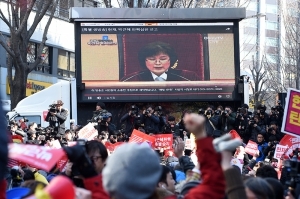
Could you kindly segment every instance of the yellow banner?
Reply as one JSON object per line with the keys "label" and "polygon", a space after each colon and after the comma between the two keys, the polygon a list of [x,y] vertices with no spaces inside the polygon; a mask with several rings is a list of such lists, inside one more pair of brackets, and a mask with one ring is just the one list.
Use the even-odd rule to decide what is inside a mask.
{"label": "yellow banner", "polygon": [[[38,81],[34,80],[27,79],[29,80],[27,80],[26,89],[26,96],[29,96],[50,86],[52,85],[51,83]],[[6,78],[6,93],[9,94],[10,94],[10,86],[8,80],[8,78]]]}

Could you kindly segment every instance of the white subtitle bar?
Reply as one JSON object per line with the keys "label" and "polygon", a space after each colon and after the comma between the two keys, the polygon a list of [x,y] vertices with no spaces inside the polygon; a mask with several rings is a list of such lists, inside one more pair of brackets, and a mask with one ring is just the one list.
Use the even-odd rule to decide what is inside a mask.
{"label": "white subtitle bar", "polygon": [[228,22],[226,23],[81,23],[81,26],[224,26],[233,25],[233,23]]}

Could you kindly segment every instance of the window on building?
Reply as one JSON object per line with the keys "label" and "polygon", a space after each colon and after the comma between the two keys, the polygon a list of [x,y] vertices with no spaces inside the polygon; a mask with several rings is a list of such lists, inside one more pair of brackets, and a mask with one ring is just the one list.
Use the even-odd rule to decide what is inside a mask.
{"label": "window on building", "polygon": [[279,57],[277,55],[273,54],[267,54],[266,57],[266,62],[273,63],[278,63]]}
{"label": "window on building", "polygon": [[278,14],[276,13],[278,13],[278,9],[277,5],[274,5],[266,4],[266,13]]}
{"label": "window on building", "polygon": [[27,49],[27,62],[30,63],[34,63],[36,59],[36,52],[37,54],[36,49],[36,44],[31,42],[29,42]]}
{"label": "window on building", "polygon": [[59,49],[58,52],[58,68],[66,70],[68,70],[68,52],[64,50]]}
{"label": "window on building", "polygon": [[278,23],[277,22],[273,22],[267,21],[266,24],[266,29],[273,30],[278,30]]}
{"label": "window on building", "polygon": [[276,38],[266,37],[266,46],[272,46],[277,47],[278,45],[278,38]]}
{"label": "window on building", "polygon": [[38,65],[35,69],[35,71],[51,74],[50,57],[49,50],[50,52],[50,47],[46,46],[45,45],[40,56],[38,53],[39,44],[33,42],[29,42],[27,50],[27,63],[29,64],[33,64],[36,60],[37,58],[40,59],[40,63]]}
{"label": "window on building", "polygon": [[75,72],[75,54],[74,53],[70,53],[70,71]]}
{"label": "window on building", "polygon": [[49,47],[48,46],[44,46],[44,47],[40,56],[41,58],[41,62],[40,63],[44,65],[49,65]]}
{"label": "window on building", "polygon": [[250,11],[257,11],[257,2],[250,2],[246,9]]}
{"label": "window on building", "polygon": [[61,49],[59,49],[58,52],[58,76],[67,77],[75,77],[75,54]]}
{"label": "window on building", "polygon": [[245,21],[245,25],[246,27],[250,27],[257,28],[257,19],[255,18],[251,18],[243,20]]}

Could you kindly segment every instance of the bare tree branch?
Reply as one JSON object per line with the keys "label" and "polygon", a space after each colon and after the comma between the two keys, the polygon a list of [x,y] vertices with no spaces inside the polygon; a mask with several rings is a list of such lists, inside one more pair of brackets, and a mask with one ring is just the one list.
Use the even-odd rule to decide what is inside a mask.
{"label": "bare tree branch", "polygon": [[1,9],[0,10],[0,18],[9,28],[11,32],[12,30],[12,26],[11,25],[7,19],[4,15]]}
{"label": "bare tree branch", "polygon": [[54,15],[56,8],[57,5],[59,0],[55,0],[54,3],[54,4],[51,11],[51,15],[50,15],[44,30],[42,40],[37,51],[37,55],[39,56],[32,65],[27,68],[29,68],[29,72],[33,70],[33,69],[37,67],[37,66],[40,62],[40,55],[41,55],[45,45],[47,38],[48,31]]}
{"label": "bare tree branch", "polygon": [[53,1],[49,0],[45,1],[47,0],[41,2],[47,2],[47,3],[43,5],[43,7],[39,13],[37,11],[36,13],[34,21],[30,28],[29,27],[27,38],[25,39],[29,40],[34,32],[37,26],[44,16],[52,2]]}

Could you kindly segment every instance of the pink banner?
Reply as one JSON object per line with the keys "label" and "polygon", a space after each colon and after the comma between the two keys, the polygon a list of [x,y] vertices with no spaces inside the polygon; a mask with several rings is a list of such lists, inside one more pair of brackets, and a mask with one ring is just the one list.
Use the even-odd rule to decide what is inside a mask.
{"label": "pink banner", "polygon": [[253,156],[259,152],[258,150],[258,146],[257,143],[254,142],[250,140],[246,146],[245,148],[245,152]]}
{"label": "pink banner", "polygon": [[295,135],[299,136],[300,134],[300,91],[292,89],[289,89],[287,94],[287,98],[286,102],[285,111],[283,119],[283,123],[281,131],[288,134]]}
{"label": "pink banner", "polygon": [[49,171],[65,154],[65,152],[61,149],[51,149],[47,147],[35,145],[29,145],[12,143],[8,145],[9,149],[9,158],[26,163],[32,166],[33,167],[45,170],[45,171]]}

